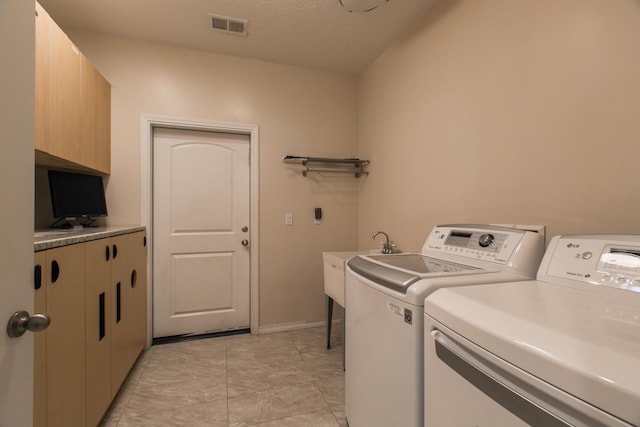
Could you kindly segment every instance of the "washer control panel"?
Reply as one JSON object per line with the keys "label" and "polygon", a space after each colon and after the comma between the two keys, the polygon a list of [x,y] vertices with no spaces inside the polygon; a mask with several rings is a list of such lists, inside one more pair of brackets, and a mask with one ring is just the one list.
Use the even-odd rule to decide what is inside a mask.
{"label": "washer control panel", "polygon": [[[557,236],[553,238],[542,265],[548,264],[546,271],[546,276],[574,280],[599,285],[607,286],[636,292],[640,292],[640,236],[633,236],[622,235],[618,236]],[[542,268],[539,276],[543,275]]]}
{"label": "washer control panel", "polygon": [[507,263],[527,232],[522,230],[501,227],[462,225],[440,226],[434,227],[423,248],[423,253],[427,250],[487,261],[503,264]]}

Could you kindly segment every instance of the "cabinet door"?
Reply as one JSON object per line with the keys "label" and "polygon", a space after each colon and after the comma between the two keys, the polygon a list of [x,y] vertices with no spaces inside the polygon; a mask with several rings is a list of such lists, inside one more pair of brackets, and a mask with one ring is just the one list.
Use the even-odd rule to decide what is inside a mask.
{"label": "cabinet door", "polygon": [[46,310],[52,321],[46,332],[46,379],[47,423],[48,427],[65,426],[63,427],[85,426],[85,309],[85,291],[84,287],[85,261],[83,244],[67,246],[46,251],[47,276],[45,282],[47,287],[46,292],[47,306]]}
{"label": "cabinet door", "polygon": [[44,133],[44,141],[38,143],[48,154],[77,163],[82,163],[81,148],[82,141],[79,124],[81,97],[81,74],[82,60],[81,53],[71,41],[54,22],[50,21],[48,27],[49,40],[48,45],[49,50],[48,55],[48,91],[37,95],[43,96],[45,104]]}
{"label": "cabinet door", "polygon": [[35,146],[36,150],[46,151],[49,134],[47,131],[48,125],[47,117],[48,105],[49,81],[49,35],[51,19],[44,9],[36,1],[35,40],[35,113]]}
{"label": "cabinet door", "polygon": [[86,391],[87,412],[86,426],[97,426],[112,401],[111,384],[111,319],[112,315],[111,302],[110,272],[111,268],[111,247],[109,239],[101,239],[85,243],[85,255],[86,259],[85,282],[86,297],[85,301],[86,317]]}
{"label": "cabinet door", "polygon": [[[47,330],[34,334],[34,423],[34,427],[46,427],[46,399],[47,395],[46,390],[46,365],[47,361],[46,352]],[[34,313],[47,313],[47,287],[44,283],[47,275],[46,260],[46,256],[45,252],[35,252],[34,284],[35,290]]]}
{"label": "cabinet door", "polygon": [[147,337],[147,276],[146,272],[147,262],[146,232],[129,234],[128,239],[128,245],[131,255],[129,259],[129,283],[128,291],[130,304],[127,307],[131,321],[130,332],[130,356],[130,360],[134,363],[146,345]]}
{"label": "cabinet door", "polygon": [[110,135],[111,86],[83,55],[82,60],[82,84],[81,88],[82,106],[79,125],[81,129],[82,140],[82,157],[81,162],[92,169],[108,174],[110,170]]}
{"label": "cabinet door", "polygon": [[126,286],[127,284],[127,262],[123,242],[123,236],[118,236],[111,239],[112,256],[111,273],[112,309],[112,319],[111,323],[112,327],[112,376],[111,387],[112,395],[115,396],[127,375],[131,366],[128,364],[127,351],[127,329],[128,317],[125,312],[125,308],[127,304]]}
{"label": "cabinet door", "polygon": [[112,265],[112,283],[116,291],[116,295],[114,299],[116,305],[112,344],[112,387],[115,394],[146,344],[147,313],[146,270],[146,240],[144,231],[120,236],[112,239],[112,246],[117,248],[117,254]]}

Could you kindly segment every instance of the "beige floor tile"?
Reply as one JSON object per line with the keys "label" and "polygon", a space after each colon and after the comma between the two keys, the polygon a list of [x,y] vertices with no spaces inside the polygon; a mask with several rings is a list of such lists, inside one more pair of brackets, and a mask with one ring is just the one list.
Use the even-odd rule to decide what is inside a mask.
{"label": "beige floor tile", "polygon": [[287,353],[293,351],[297,351],[295,344],[285,332],[261,335],[238,335],[227,338],[227,356],[230,358],[236,355],[246,353],[258,354],[277,353]]}
{"label": "beige floor tile", "polygon": [[340,427],[348,427],[348,426],[344,404],[340,406],[331,407],[331,411],[332,411]]}
{"label": "beige floor tile", "polygon": [[205,377],[215,377],[224,376],[226,371],[226,357],[218,355],[209,357],[204,355],[179,352],[168,349],[163,353],[157,353],[150,358],[141,375],[136,388],[145,388],[166,385],[176,382],[181,382],[187,380],[194,380]]}
{"label": "beige floor tile", "polygon": [[[326,350],[326,327],[322,327],[318,328],[301,329],[288,332],[296,347],[300,352],[317,351],[321,351]],[[332,330],[331,340],[332,350],[342,346],[342,338],[341,327],[334,327]],[[342,350],[336,350],[340,352]]]}
{"label": "beige floor tile", "polygon": [[270,427],[336,427],[340,425],[331,411],[326,409],[324,410],[316,411],[285,418],[264,423],[254,424],[251,426]]}
{"label": "beige floor tile", "polygon": [[175,409],[156,412],[136,417],[122,418],[118,424],[118,427],[140,426],[151,426],[155,427],[160,426],[166,427],[183,426],[195,427],[200,426],[217,426],[224,427],[228,426],[227,407],[226,399],[222,399],[209,402],[187,406]]}
{"label": "beige floor tile", "polygon": [[247,334],[158,345],[143,352],[104,420],[101,427],[154,426],[299,426],[347,426],[344,411],[344,374],[342,367],[341,337],[335,327],[332,342],[336,342],[333,349],[326,350],[326,328],[313,328],[263,335]]}
{"label": "beige floor tile", "polygon": [[263,392],[252,393],[230,398],[228,402],[229,412],[229,424],[235,426],[240,426],[281,419],[295,415],[303,414],[321,409],[327,409],[328,406],[317,386],[313,382],[309,382]]}
{"label": "beige floor tile", "polygon": [[273,353],[257,354],[248,352],[244,353],[238,353],[230,356],[227,362],[227,368],[229,371],[240,370],[248,368],[266,368],[279,367],[285,365],[294,365],[299,367],[303,367],[304,363],[303,359],[297,350]]}
{"label": "beige floor tile", "polygon": [[321,379],[344,374],[343,359],[341,348],[334,348],[330,350],[325,349],[320,351],[302,352],[301,356],[308,371],[312,375],[314,379]]}
{"label": "beige floor tile", "polygon": [[279,367],[267,368],[248,368],[235,371],[230,370],[227,374],[228,388],[229,397],[231,397],[254,392],[271,390],[294,384],[298,384],[313,381],[313,376],[302,366],[297,366],[283,365]]}
{"label": "beige floor tile", "polygon": [[226,376],[222,375],[219,377],[209,377],[193,380],[185,381],[154,387],[145,388],[136,390],[127,403],[126,407],[122,413],[122,418],[142,415],[163,410],[170,408],[178,408],[183,406],[192,405],[218,399],[227,398]]}
{"label": "beige floor tile", "polygon": [[322,393],[330,407],[335,407],[344,406],[345,402],[344,375],[338,375],[319,380],[316,380],[316,384]]}

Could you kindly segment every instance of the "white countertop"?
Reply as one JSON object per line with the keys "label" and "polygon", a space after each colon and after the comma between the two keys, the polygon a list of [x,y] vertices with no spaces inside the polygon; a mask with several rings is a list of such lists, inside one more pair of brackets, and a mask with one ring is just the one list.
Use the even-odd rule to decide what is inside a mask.
{"label": "white countertop", "polygon": [[142,231],[147,228],[143,226],[104,226],[100,227],[89,227],[81,229],[51,229],[35,230],[34,235],[34,252],[95,240],[105,238]]}

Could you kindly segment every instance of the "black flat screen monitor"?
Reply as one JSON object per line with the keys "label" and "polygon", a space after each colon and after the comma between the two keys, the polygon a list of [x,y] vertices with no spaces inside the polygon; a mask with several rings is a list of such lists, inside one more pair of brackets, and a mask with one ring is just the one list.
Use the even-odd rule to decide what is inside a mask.
{"label": "black flat screen monitor", "polygon": [[103,180],[101,176],[49,170],[48,173],[51,198],[54,218],[88,218],[103,217],[107,216],[107,211],[104,191]]}

